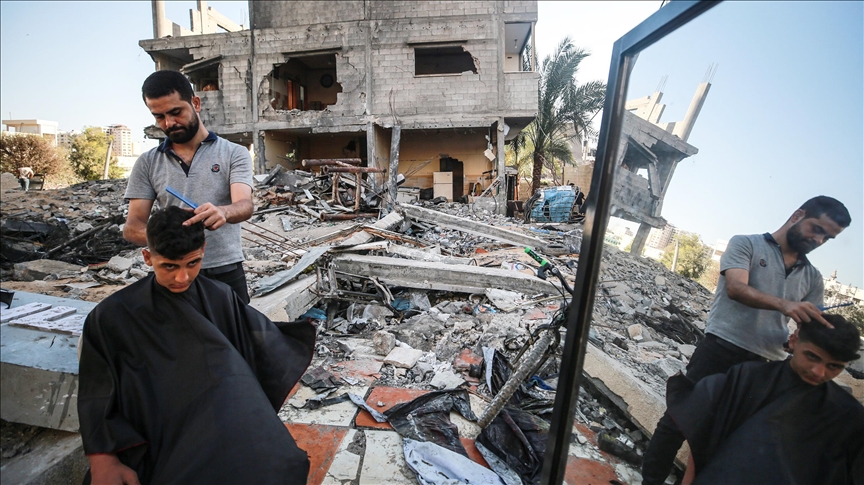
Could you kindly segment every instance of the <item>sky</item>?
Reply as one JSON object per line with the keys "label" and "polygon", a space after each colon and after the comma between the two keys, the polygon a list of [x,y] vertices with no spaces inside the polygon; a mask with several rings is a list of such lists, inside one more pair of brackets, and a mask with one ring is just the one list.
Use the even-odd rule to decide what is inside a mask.
{"label": "sky", "polygon": [[[719,65],[707,98],[689,140],[700,152],[678,165],[664,202],[663,217],[679,228],[699,234],[708,245],[738,234],[771,232],[779,228],[801,203],[814,195],[830,195],[844,202],[852,215],[852,225],[837,238],[811,253],[810,259],[826,276],[837,270],[840,282],[864,287],[864,116],[864,5],[860,2],[724,2],[641,53],[633,71],[628,99],[649,95],[666,75],[663,122],[681,120],[710,63]],[[61,131],[121,123],[131,127],[134,142],[143,140],[143,128],[153,122],[140,97],[140,83],[154,70],[154,63],[138,45],[138,40],[153,37],[150,1],[48,2],[17,2],[0,0],[0,115],[4,118],[58,120]],[[540,59],[551,53],[565,35],[592,54],[581,65],[577,81],[607,80],[613,42],[659,9],[660,0],[626,2],[539,2],[536,41]],[[190,8],[195,8],[196,1],[166,1],[166,17],[188,29]],[[248,25],[247,3],[211,1],[207,3],[236,22]]]}

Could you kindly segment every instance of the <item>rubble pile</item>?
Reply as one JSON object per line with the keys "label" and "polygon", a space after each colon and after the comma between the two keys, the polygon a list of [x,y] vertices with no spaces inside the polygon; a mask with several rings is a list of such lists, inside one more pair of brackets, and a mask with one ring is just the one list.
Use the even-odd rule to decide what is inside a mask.
{"label": "rubble pile", "polygon": [[[243,225],[244,263],[253,301],[278,300],[290,319],[310,318],[319,324],[316,356],[297,393],[279,413],[287,420],[300,410],[324,409],[363,400],[362,381],[345,370],[363,368],[366,384],[424,391],[467,389],[480,412],[498,389],[503,363],[515,359],[535,329],[550,322],[564,304],[557,283],[536,278],[537,263],[521,249],[529,245],[558,268],[572,286],[578,266],[581,228],[578,224],[534,225],[460,204],[421,201],[401,204],[380,220],[376,212],[387,197],[374,193],[361,178],[330,172],[275,171],[257,180],[255,215]],[[91,288],[102,285],[121,287],[148,274],[139,250],[122,241],[121,226],[127,207],[123,199],[125,181],[83,183],[63,190],[27,194],[19,198],[3,197],[3,263],[13,264],[11,249],[30,248],[12,274],[15,279],[62,280],[67,297],[84,299]],[[606,247],[603,254],[589,344],[622,364],[637,378],[662,397],[667,377],[683,369],[701,338],[712,296],[703,286],[666,270],[661,264]],[[586,379],[576,415],[575,454],[596,458],[603,452],[619,457],[624,463],[637,464],[647,439],[621,406]],[[549,420],[561,358],[561,346],[553,349],[541,369],[517,392],[517,407]],[[293,301],[309,301],[297,314],[287,311]],[[53,266],[52,259],[76,265]]]}

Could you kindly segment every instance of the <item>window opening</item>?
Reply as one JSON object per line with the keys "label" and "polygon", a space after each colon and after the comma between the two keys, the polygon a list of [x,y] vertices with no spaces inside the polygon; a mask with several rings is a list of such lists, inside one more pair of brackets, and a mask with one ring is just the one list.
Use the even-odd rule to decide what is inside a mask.
{"label": "window opening", "polygon": [[415,47],[414,51],[415,57],[415,76],[428,75],[455,74],[460,74],[464,72],[470,72],[477,74],[477,68],[474,57],[462,46],[448,46],[444,47]]}
{"label": "window opening", "polygon": [[336,103],[338,99],[337,94],[342,92],[341,84],[337,82],[336,59],[336,54],[320,54],[289,57],[285,63],[275,64],[269,76],[270,86],[269,91],[271,108],[278,110],[321,110]]}

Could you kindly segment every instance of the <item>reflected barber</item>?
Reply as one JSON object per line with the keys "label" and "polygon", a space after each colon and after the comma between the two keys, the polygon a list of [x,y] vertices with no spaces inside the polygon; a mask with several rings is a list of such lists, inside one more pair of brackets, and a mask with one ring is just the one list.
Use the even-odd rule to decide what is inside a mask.
{"label": "reflected barber", "polygon": [[125,196],[129,201],[129,212],[124,229],[124,238],[133,243],[142,246],[147,244],[146,225],[155,200],[162,209],[168,206],[184,206],[183,202],[166,191],[167,186],[175,188],[187,198],[199,204],[194,210],[195,215],[186,224],[203,223],[207,230],[207,251],[202,266],[202,275],[227,283],[244,302],[249,303],[245,274],[242,265],[243,259],[240,223],[250,218],[253,212],[252,191],[252,161],[248,150],[224,139],[206,129],[200,118],[201,100],[196,96],[188,79],[180,72],[164,70],[153,73],[142,84],[142,98],[161,129],[167,137],[161,145],[142,155],[136,162],[131,172]]}
{"label": "reflected barber", "polygon": [[[749,361],[774,361],[786,359],[784,345],[790,336],[787,323],[790,318],[798,324],[814,321],[831,328],[819,308],[823,303],[824,284],[821,273],[807,260],[807,254],[841,233],[851,222],[849,212],[842,203],[832,197],[818,196],[807,201],[774,233],[733,236],[721,259],[719,280],[707,322],[705,338],[696,349],[687,367],[686,377],[694,383],[709,375],[727,372],[734,365]],[[663,484],[671,470],[673,461],[685,438],[667,413],[660,420],[643,459],[643,484]]]}

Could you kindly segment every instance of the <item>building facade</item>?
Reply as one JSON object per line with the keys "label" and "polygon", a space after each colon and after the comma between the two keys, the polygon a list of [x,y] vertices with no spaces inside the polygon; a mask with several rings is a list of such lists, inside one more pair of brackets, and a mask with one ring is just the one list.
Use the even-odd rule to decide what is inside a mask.
{"label": "building facade", "polygon": [[413,1],[355,0],[339,2],[339,8],[322,8],[320,1],[249,1],[251,29],[232,32],[185,35],[144,40],[139,43],[154,59],[157,69],[174,69],[186,73],[202,101],[202,117],[207,127],[234,142],[253,147],[256,173],[264,173],[278,164],[288,169],[300,168],[302,159],[337,158],[361,158],[367,167],[389,168],[393,126],[401,127],[398,173],[408,174],[408,186],[432,187],[432,173],[459,166],[464,190],[479,181],[488,184],[495,169],[503,177],[504,144],[532,121],[537,112],[538,78],[533,46],[537,1]]}
{"label": "building facade", "polygon": [[108,132],[113,138],[113,142],[112,152],[117,156],[130,157],[134,154],[131,130],[127,126],[119,124],[108,126]]}
{"label": "building facade", "polygon": [[5,125],[4,132],[37,135],[49,140],[54,147],[58,146],[58,137],[59,131],[58,126],[58,122],[37,119],[19,120],[7,119],[9,120],[2,120],[2,124]]}

